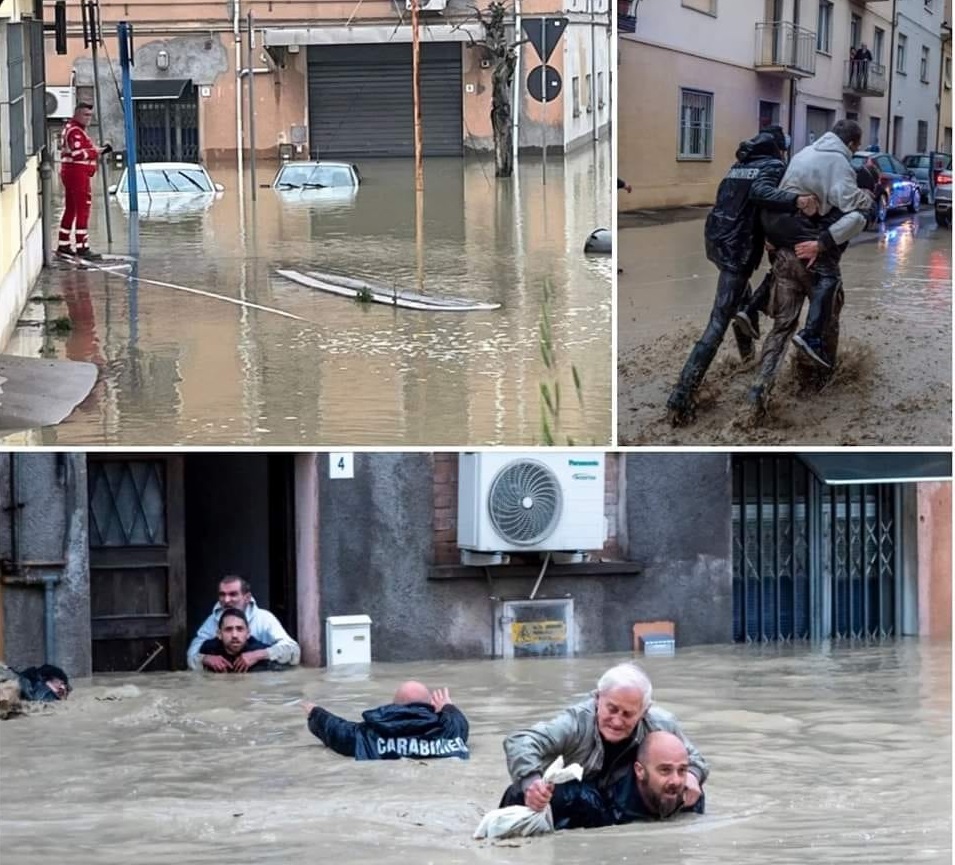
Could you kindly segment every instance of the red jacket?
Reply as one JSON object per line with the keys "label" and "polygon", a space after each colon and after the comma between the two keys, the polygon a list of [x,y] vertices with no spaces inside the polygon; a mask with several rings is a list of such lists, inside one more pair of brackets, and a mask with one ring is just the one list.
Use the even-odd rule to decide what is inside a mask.
{"label": "red jacket", "polygon": [[95,174],[99,155],[99,150],[96,146],[84,127],[71,118],[66,124],[62,133],[60,151],[61,165],[65,167],[73,165],[86,166],[90,178]]}

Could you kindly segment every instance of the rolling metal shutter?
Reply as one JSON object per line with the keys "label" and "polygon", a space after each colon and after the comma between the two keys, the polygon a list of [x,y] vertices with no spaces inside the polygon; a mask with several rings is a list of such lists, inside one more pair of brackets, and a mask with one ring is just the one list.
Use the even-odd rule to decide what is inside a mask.
{"label": "rolling metal shutter", "polygon": [[[312,158],[344,158],[413,156],[412,46],[406,42],[393,44],[314,46],[308,48],[310,145]],[[421,104],[424,154],[432,156],[462,155],[463,149],[461,43],[449,42],[421,44]]]}

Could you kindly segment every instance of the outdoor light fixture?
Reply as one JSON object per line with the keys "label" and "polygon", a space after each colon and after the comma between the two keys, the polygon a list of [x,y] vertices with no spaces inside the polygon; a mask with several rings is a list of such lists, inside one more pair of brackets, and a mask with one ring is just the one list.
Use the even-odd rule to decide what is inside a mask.
{"label": "outdoor light fixture", "polygon": [[156,65],[159,70],[166,70],[169,66],[169,56],[167,50],[160,50],[157,55],[156,60]]}

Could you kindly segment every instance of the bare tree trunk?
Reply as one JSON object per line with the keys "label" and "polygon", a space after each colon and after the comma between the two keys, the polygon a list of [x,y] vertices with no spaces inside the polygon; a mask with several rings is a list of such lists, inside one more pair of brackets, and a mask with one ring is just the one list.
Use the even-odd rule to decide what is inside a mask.
{"label": "bare tree trunk", "polygon": [[510,56],[498,62],[494,69],[491,118],[494,138],[496,177],[511,177],[513,172],[512,125],[511,89],[514,71],[514,57]]}

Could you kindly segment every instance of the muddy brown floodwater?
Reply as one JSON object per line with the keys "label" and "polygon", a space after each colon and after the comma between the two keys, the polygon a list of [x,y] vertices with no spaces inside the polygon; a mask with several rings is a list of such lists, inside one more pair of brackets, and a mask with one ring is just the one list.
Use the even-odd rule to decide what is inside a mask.
{"label": "muddy brown floodwater", "polygon": [[[98,678],[79,685],[68,703],[1,724],[2,789],[0,840],[3,865],[223,863],[552,863],[651,862],[655,865],[737,865],[950,863],[952,851],[951,645],[908,641],[863,647],[710,647],[680,650],[676,658],[647,660],[657,702],[675,712],[711,764],[706,816],[684,815],[671,822],[575,831],[496,845],[470,839],[484,811],[495,807],[507,781],[501,742],[507,731],[550,716],[588,690],[615,657],[563,660],[454,662],[293,671],[236,677],[181,673]],[[308,732],[297,699],[315,699],[339,714],[355,718],[363,708],[388,701],[397,683],[408,676],[450,686],[452,697],[470,718],[472,759],[359,763],[333,754]]]}
{"label": "muddy brown floodwater", "polygon": [[[770,417],[758,427],[750,423],[744,397],[755,376],[755,365],[740,363],[732,335],[728,334],[700,390],[698,420],[686,428],[672,429],[665,420],[665,402],[695,341],[703,332],[713,301],[718,271],[704,256],[702,219],[631,228],[633,217],[622,217],[619,235],[621,274],[618,291],[618,427],[621,444],[675,444],[948,445],[952,439],[952,230],[936,228],[930,208],[915,216],[891,216],[886,229],[865,233],[848,247],[842,265],[845,293],[840,351],[834,378],[822,393],[798,397],[790,364],[794,349],[790,348],[774,392]],[[760,319],[764,336],[772,321]],[[754,288],[763,272],[765,267],[753,279]]]}
{"label": "muddy brown floodwater", "polygon": [[[356,195],[331,189],[278,191],[258,188],[258,200],[240,202],[234,165],[209,166],[213,178],[227,187],[219,200],[171,213],[158,199],[141,201],[139,284],[120,276],[60,269],[47,271],[34,294],[49,300],[29,306],[22,317],[31,323],[68,316],[73,327],[64,337],[43,339],[40,327],[27,323],[7,352],[36,356],[42,350],[58,357],[97,363],[101,376],[91,395],[62,425],[33,432],[24,443],[70,445],[265,445],[542,444],[540,385],[558,380],[564,389],[558,441],[611,443],[612,345],[612,270],[610,258],[584,256],[584,242],[596,227],[609,227],[612,192],[610,145],[606,142],[548,163],[547,184],[542,185],[540,160],[521,160],[518,179],[495,181],[492,164],[482,160],[426,159],[422,242],[417,242],[413,163],[408,160],[370,160],[360,165],[364,180]],[[335,271],[427,293],[503,303],[493,312],[433,313],[362,304],[297,285],[275,274],[277,269]],[[547,284],[553,293],[549,311],[558,372],[544,367],[538,338]],[[301,321],[182,291],[174,286],[202,290],[292,313]],[[113,202],[114,253],[128,250],[128,216]],[[106,250],[102,202],[94,200],[91,243]],[[259,165],[258,183],[270,183],[276,165]],[[572,364],[582,379],[583,403],[574,398]]]}

